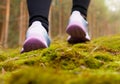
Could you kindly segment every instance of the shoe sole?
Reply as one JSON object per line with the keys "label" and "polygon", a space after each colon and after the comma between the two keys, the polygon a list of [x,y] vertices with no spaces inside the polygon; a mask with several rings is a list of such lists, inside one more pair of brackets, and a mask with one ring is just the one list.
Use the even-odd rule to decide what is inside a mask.
{"label": "shoe sole", "polygon": [[85,30],[82,29],[85,29],[81,26],[76,24],[71,24],[73,25],[69,25],[66,31],[71,37],[71,39],[68,39],[68,42],[71,43],[79,43],[89,41],[86,37],[86,35]]}
{"label": "shoe sole", "polygon": [[22,53],[27,52],[40,49],[47,48],[47,47],[44,42],[35,38],[31,38],[29,39],[24,43],[23,47],[23,51],[20,52]]}

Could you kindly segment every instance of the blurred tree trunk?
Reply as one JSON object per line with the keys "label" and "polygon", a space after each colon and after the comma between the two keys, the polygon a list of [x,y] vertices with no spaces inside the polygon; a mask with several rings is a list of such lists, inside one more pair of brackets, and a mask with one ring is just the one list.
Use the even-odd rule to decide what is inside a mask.
{"label": "blurred tree trunk", "polygon": [[20,26],[19,31],[20,31],[19,34],[19,45],[22,45],[25,39],[25,35],[27,26],[27,18],[28,20],[27,16],[28,18],[26,7],[25,3],[26,5],[25,0],[21,0],[20,5],[20,17],[19,28]]}
{"label": "blurred tree trunk", "polygon": [[52,39],[52,34],[50,33],[52,33],[51,29],[52,25],[51,26],[52,22],[52,12],[53,6],[51,4],[49,15],[49,35]]}
{"label": "blurred tree trunk", "polygon": [[24,9],[23,11],[24,7],[24,0],[21,0],[20,5],[20,20],[19,25],[20,23],[19,28],[20,26],[19,30],[20,28],[19,32],[20,30],[19,37],[19,45],[23,44],[22,43],[23,38],[23,34],[24,24],[23,26],[24,22],[24,17],[23,19],[24,15]]}
{"label": "blurred tree trunk", "polygon": [[6,0],[6,11],[5,16],[5,20],[4,24],[5,22],[4,27],[4,45],[2,46],[7,47],[9,46],[7,44],[8,40],[8,33],[9,23],[10,11],[10,0]]}
{"label": "blurred tree trunk", "polygon": [[0,22],[0,46],[2,43],[2,28],[3,30],[2,26],[2,22]]}
{"label": "blurred tree trunk", "polygon": [[58,1],[60,2],[59,5],[59,34],[61,37],[62,33],[62,0]]}
{"label": "blurred tree trunk", "polygon": [[[0,23],[0,45],[3,46],[4,36],[4,28],[3,19]],[[5,10],[2,10],[1,15],[4,15],[5,14]],[[5,5],[4,7],[3,5],[1,9],[5,9]]]}

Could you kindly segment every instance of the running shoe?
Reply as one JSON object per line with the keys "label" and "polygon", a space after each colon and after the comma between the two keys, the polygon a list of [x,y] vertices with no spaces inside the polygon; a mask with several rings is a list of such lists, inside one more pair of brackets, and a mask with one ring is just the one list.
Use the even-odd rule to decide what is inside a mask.
{"label": "running shoe", "polygon": [[29,28],[27,32],[26,39],[23,45],[23,47],[21,51],[21,53],[27,52],[35,50],[44,48],[48,48],[50,45],[50,39],[47,32],[43,26],[42,26],[41,22],[37,21],[33,22],[33,23]]}
{"label": "running shoe", "polygon": [[66,29],[66,31],[69,35],[68,40],[68,42],[73,44],[76,43],[80,43],[88,41],[90,41],[90,38],[88,34],[88,22],[84,19],[80,13],[81,12],[75,11],[74,11],[70,17],[69,23]]}

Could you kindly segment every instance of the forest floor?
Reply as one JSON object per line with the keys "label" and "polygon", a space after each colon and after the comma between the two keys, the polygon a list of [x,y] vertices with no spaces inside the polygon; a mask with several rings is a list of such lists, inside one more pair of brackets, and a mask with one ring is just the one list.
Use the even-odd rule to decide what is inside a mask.
{"label": "forest floor", "polygon": [[0,84],[120,84],[120,35],[116,35],[114,36],[102,37],[91,41],[86,43],[82,43],[73,45],[69,44],[64,40],[58,41],[60,40],[54,40],[49,48],[40,50],[38,50],[22,54],[19,53],[20,49],[21,48],[15,49],[0,49]]}

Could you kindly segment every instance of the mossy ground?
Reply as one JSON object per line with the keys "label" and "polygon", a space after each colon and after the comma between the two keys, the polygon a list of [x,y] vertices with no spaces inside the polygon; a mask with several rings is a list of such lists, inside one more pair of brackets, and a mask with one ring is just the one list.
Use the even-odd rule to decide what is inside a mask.
{"label": "mossy ground", "polygon": [[0,76],[0,84],[120,84],[120,35],[114,35],[116,36],[104,37],[93,40],[90,42],[77,44],[73,45],[69,44],[64,40],[62,41],[54,40],[49,48],[40,50],[38,50],[22,54],[19,54],[20,49],[8,49],[6,50],[0,49],[0,71],[1,69]]}

